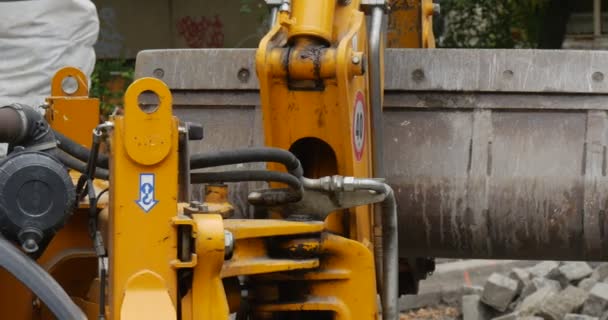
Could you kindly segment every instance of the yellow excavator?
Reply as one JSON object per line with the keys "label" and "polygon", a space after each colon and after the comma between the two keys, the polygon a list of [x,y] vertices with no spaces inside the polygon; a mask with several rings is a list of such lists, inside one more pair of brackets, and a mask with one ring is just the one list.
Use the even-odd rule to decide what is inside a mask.
{"label": "yellow excavator", "polygon": [[[431,257],[605,259],[608,255],[604,246],[607,124],[603,96],[608,90],[603,74],[606,53],[577,51],[396,49],[384,50],[384,34],[391,46],[433,48],[432,17],[439,7],[430,1],[394,1],[386,32],[388,3],[376,0],[270,0],[273,24],[257,49],[150,50],[139,53],[136,63],[136,80],[124,94],[124,112],[99,125],[99,100],[88,97],[87,79],[77,68],[63,68],[53,79],[44,117],[29,106],[17,104],[0,107],[0,141],[10,143],[8,156],[0,162],[0,319],[229,319],[339,319],[398,319],[398,294],[416,293],[417,283],[435,268]],[[65,89],[67,79],[77,82],[77,90]]]}

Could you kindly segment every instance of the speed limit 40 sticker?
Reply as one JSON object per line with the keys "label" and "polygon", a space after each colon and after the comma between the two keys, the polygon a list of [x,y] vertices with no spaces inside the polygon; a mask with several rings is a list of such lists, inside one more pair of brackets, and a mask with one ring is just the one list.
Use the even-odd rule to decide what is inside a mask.
{"label": "speed limit 40 sticker", "polygon": [[359,91],[356,95],[355,100],[353,116],[352,133],[352,137],[353,147],[355,155],[356,160],[359,161],[362,159],[365,146],[365,139],[366,135],[365,130],[365,99],[363,93]]}

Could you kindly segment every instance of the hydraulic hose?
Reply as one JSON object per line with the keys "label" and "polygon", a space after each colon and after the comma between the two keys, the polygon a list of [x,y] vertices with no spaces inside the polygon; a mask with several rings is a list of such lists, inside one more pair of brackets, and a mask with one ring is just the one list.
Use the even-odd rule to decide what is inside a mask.
{"label": "hydraulic hose", "polygon": [[239,170],[235,171],[213,172],[199,172],[191,174],[191,183],[208,183],[231,182],[254,181],[263,181],[284,183],[296,191],[301,192],[302,188],[302,184],[300,180],[291,174],[281,172],[261,170]]}
{"label": "hydraulic hose", "polygon": [[398,217],[396,201],[393,190],[388,184],[371,179],[355,179],[355,189],[364,190],[373,190],[377,192],[386,194],[386,198],[382,203],[382,223],[382,275],[381,298],[383,319],[399,319],[398,300],[399,296],[398,291],[398,274],[399,270],[398,257]]}
{"label": "hydraulic hose", "polygon": [[44,303],[58,319],[74,319],[72,320],[87,319],[84,314],[72,300],[58,283],[43,269],[31,259],[20,251],[8,241],[0,236],[0,267],[2,267],[14,276],[33,292],[36,296],[40,298]]}
{"label": "hydraulic hose", "polygon": [[[52,154],[58,158],[64,165],[81,173],[87,173],[87,165],[83,162],[62,151],[56,149]],[[102,168],[97,168],[95,171],[95,178],[103,180],[109,180],[109,170]]]}
{"label": "hydraulic hose", "polygon": [[[385,178],[384,157],[384,136],[382,103],[383,99],[383,73],[382,58],[384,54],[383,49],[384,7],[377,4],[371,7],[371,21],[368,46],[369,54],[369,73],[370,85],[369,89],[371,118],[371,122],[373,161],[373,176],[381,178]],[[382,208],[375,205],[374,216],[374,247],[376,270],[383,270],[382,261],[384,260],[381,256],[383,251],[380,240],[381,236],[376,233],[377,227],[382,225]],[[378,286],[381,288],[383,284],[382,279],[377,277]],[[385,319],[397,319],[398,315],[394,317]]]}
{"label": "hydraulic hose", "polygon": [[[64,151],[68,154],[81,161],[86,162],[88,161],[90,150],[67,137],[58,131],[54,130],[55,136],[59,142],[58,147]],[[109,161],[107,156],[99,153],[97,161],[97,167],[107,169],[109,168]]]}
{"label": "hydraulic hose", "polygon": [[382,203],[382,246],[383,250],[382,261],[382,285],[381,289],[382,311],[383,319],[398,319],[399,314],[398,309],[398,274],[399,270],[398,259],[398,216],[396,202],[392,188],[387,184],[378,180],[361,178],[345,177],[336,176],[337,179],[312,179],[302,178],[303,185],[306,189],[332,191],[337,190],[371,190],[386,195]]}
{"label": "hydraulic hose", "polygon": [[[283,164],[291,174],[297,177],[302,177],[303,170],[299,161],[291,152],[279,148],[261,147],[257,148],[252,148],[223,151],[210,154],[196,154],[191,156],[190,161],[190,165],[192,170],[228,165],[245,163],[260,162],[274,162]],[[59,148],[80,161],[87,162],[90,152],[90,150],[75,142],[59,132],[54,131],[55,135],[59,142]],[[100,154],[98,157],[97,166],[99,168],[108,169],[108,156]]]}
{"label": "hydraulic hose", "polygon": [[245,163],[260,162],[274,162],[283,164],[290,173],[298,178],[303,175],[303,170],[299,160],[289,151],[277,148],[267,147],[258,147],[252,148],[240,149],[216,152],[211,154],[196,154],[191,156],[190,165],[192,169],[199,169],[220,166]]}

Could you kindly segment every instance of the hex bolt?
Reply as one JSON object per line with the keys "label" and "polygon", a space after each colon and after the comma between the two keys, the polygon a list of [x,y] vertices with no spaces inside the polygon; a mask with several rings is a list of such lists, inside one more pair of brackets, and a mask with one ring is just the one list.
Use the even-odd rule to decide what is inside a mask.
{"label": "hex bolt", "polygon": [[356,65],[360,63],[360,59],[359,56],[353,56],[352,59],[352,63]]}
{"label": "hex bolt", "polygon": [[249,69],[245,68],[241,68],[238,72],[237,74],[237,78],[242,82],[244,83],[248,82],[248,81],[250,77],[250,73]]}
{"label": "hex bolt", "polygon": [[38,251],[39,248],[38,245],[34,239],[28,238],[22,243],[22,247],[26,253],[33,253],[37,251]]}
{"label": "hex bolt", "polygon": [[225,260],[227,260],[231,259],[234,249],[234,242],[235,242],[233,234],[229,231],[228,230],[224,230],[224,243],[225,241],[224,256]]}

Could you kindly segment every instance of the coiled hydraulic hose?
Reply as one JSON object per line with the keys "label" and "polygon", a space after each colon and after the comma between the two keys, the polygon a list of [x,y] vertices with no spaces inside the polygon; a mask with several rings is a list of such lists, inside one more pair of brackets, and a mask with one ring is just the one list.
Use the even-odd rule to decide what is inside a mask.
{"label": "coiled hydraulic hose", "polygon": [[20,251],[8,241],[0,236],[0,266],[5,269],[32,291],[35,295],[41,299],[44,303],[58,319],[74,319],[72,320],[87,319],[84,314],[72,300],[58,283],[43,269],[31,259]]}
{"label": "coiled hydraulic hose", "polygon": [[303,174],[303,170],[299,160],[289,151],[277,148],[267,147],[250,148],[222,151],[209,154],[196,154],[191,156],[190,165],[192,169],[199,169],[220,166],[245,163],[260,162],[274,162],[283,164],[292,175],[300,178]]}
{"label": "coiled hydraulic hose", "polygon": [[281,172],[261,170],[239,170],[235,171],[213,172],[199,172],[191,174],[191,183],[206,183],[229,182],[256,181],[278,182],[286,184],[297,192],[301,192],[302,188],[302,184],[300,180],[292,174]]}

